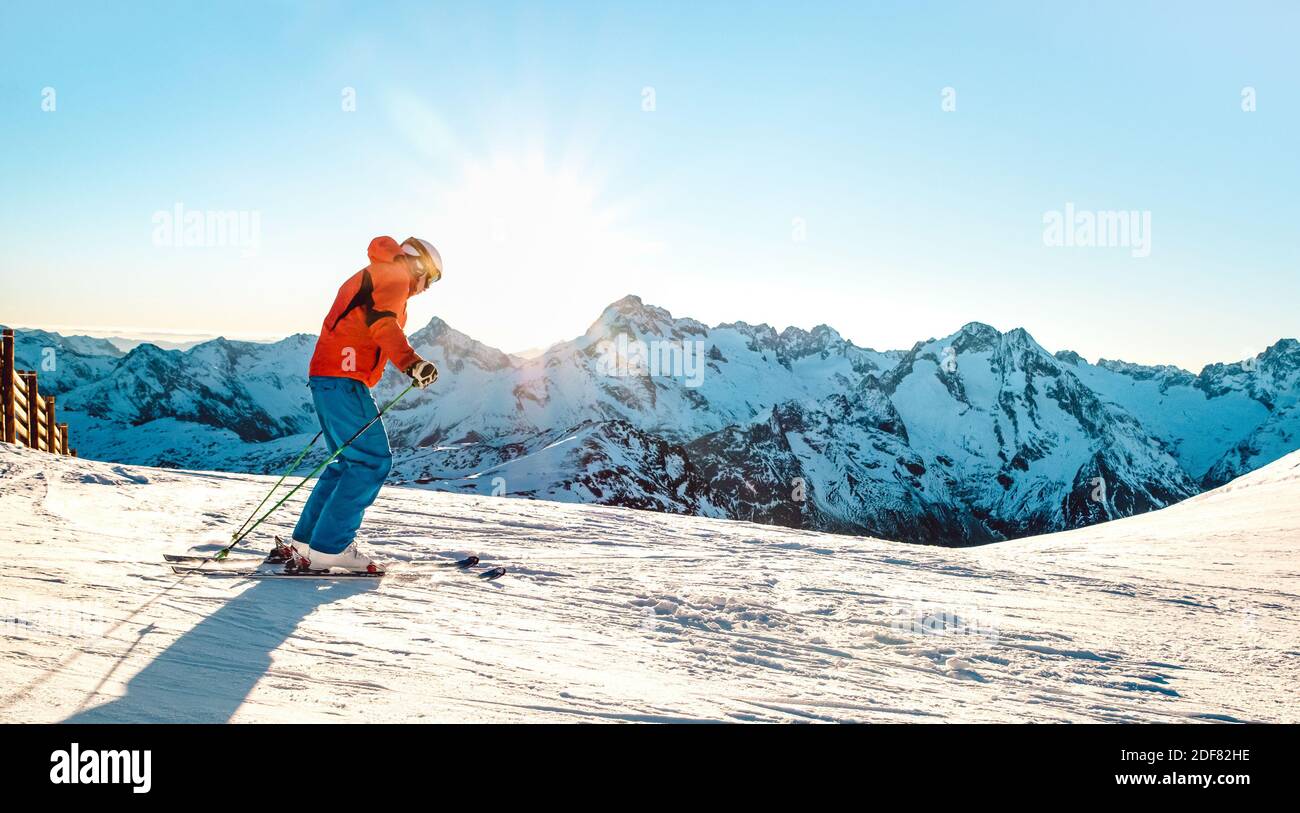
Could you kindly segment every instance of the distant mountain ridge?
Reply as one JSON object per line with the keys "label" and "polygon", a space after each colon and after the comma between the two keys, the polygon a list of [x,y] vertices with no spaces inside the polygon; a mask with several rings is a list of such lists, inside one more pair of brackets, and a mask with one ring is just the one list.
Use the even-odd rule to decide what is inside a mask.
{"label": "distant mountain ridge", "polygon": [[[442,371],[436,387],[407,396],[385,419],[397,460],[391,480],[447,490],[617,505],[945,544],[972,544],[1074,527],[1159,508],[1211,488],[1300,448],[1300,342],[1284,338],[1251,360],[1209,365],[1201,372],[1104,360],[1092,364],[1070,350],[1049,353],[1021,328],[1004,333],[975,321],[946,337],[918,342],[909,350],[881,351],[858,347],[825,324],[806,330],[733,322],[710,327],[629,296],[612,303],[582,335],[531,358],[509,355],[458,332],[438,317],[411,335],[412,345]],[[41,373],[42,386],[54,388],[84,456],[130,463],[244,471],[273,471],[286,465],[317,428],[304,375],[315,337],[303,333],[269,344],[216,339],[179,352],[143,344],[124,354],[105,340],[74,340],[39,331],[18,331],[19,364],[38,368],[43,349],[56,348],[57,370]],[[375,392],[383,402],[405,385],[391,369]],[[642,374],[647,355],[685,365]]]}

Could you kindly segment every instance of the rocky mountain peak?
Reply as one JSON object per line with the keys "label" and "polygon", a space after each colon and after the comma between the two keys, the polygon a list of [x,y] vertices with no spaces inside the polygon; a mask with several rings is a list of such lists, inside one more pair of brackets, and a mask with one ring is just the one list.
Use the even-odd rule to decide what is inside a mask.
{"label": "rocky mountain peak", "polygon": [[670,312],[663,308],[645,304],[637,295],[627,295],[606,307],[600,316],[586,332],[585,337],[592,342],[613,338],[623,333],[635,339],[681,339],[694,335],[705,335],[708,331],[706,326],[694,319],[675,319]]}
{"label": "rocky mountain peak", "polygon": [[52,347],[61,353],[66,352],[84,356],[100,356],[108,358],[121,358],[126,354],[109,340],[82,335],[67,336],[39,329],[15,329],[15,337],[18,344],[44,349]]}
{"label": "rocky mountain peak", "polygon": [[971,322],[962,326],[950,339],[951,346],[959,353],[987,352],[997,349],[1003,335],[996,329],[989,325],[979,322]]}
{"label": "rocky mountain peak", "polygon": [[775,351],[781,342],[780,337],[775,329],[766,323],[752,325],[743,321],[727,323],[722,323],[716,326],[715,330],[732,330],[748,339],[747,343],[750,349],[758,352],[769,351]]}
{"label": "rocky mountain peak", "polygon": [[779,339],[784,358],[792,360],[818,354],[824,354],[841,349],[850,344],[834,329],[824,324],[821,324],[808,331],[792,326],[781,332]]}
{"label": "rocky mountain peak", "polygon": [[409,336],[409,343],[419,352],[425,352],[432,348],[440,348],[444,355],[444,361],[453,365],[458,365],[469,362],[484,370],[502,370],[513,366],[510,356],[503,352],[480,342],[453,328],[442,319],[434,315],[424,327]]}
{"label": "rocky mountain peak", "polygon": [[1261,366],[1266,366],[1278,372],[1290,372],[1300,370],[1300,341],[1290,338],[1284,338],[1267,348],[1258,358]]}
{"label": "rocky mountain peak", "polygon": [[1057,360],[1072,366],[1077,366],[1088,363],[1083,357],[1075,351],[1069,350],[1062,350],[1057,352],[1053,355]]}

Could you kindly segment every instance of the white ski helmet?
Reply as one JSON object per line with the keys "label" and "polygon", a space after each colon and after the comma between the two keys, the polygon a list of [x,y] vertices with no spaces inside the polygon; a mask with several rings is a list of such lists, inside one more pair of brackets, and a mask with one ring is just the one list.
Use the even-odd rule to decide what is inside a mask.
{"label": "white ski helmet", "polygon": [[404,253],[417,258],[422,269],[430,284],[439,280],[442,274],[442,262],[440,254],[431,242],[411,236],[401,243]]}

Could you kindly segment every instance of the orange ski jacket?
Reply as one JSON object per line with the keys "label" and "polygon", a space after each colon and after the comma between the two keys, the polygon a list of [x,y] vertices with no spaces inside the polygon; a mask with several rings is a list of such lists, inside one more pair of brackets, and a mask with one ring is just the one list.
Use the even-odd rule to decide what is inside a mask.
{"label": "orange ski jacket", "polygon": [[400,244],[391,237],[381,236],[371,241],[368,251],[370,265],[357,272],[342,285],[324,322],[310,363],[309,376],[353,378],[373,388],[381,379],[386,361],[391,361],[403,372],[420,359],[409,343],[403,331],[407,318],[407,301],[418,281],[397,258],[403,253]]}

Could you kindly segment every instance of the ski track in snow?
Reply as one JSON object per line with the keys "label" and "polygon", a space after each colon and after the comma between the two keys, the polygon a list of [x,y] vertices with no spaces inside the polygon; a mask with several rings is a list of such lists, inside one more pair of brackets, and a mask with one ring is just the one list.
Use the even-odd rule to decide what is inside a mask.
{"label": "ski track in snow", "polygon": [[[965,550],[930,548],[742,523],[620,509],[387,488],[368,516],[361,538],[377,555],[398,561],[460,558],[471,553],[510,569],[506,578],[490,583],[456,571],[396,571],[380,582],[292,582],[174,576],[161,560],[162,553],[220,548],[274,478],[140,468],[38,454],[0,444],[0,678],[0,721],[172,722],[333,721],[631,722],[1058,721],[1062,722],[1296,721],[1300,650],[1295,620],[1300,601],[1300,453],[1169,509],[1086,529]],[[271,532],[287,536],[297,511],[279,511],[243,552],[266,548]]]}

